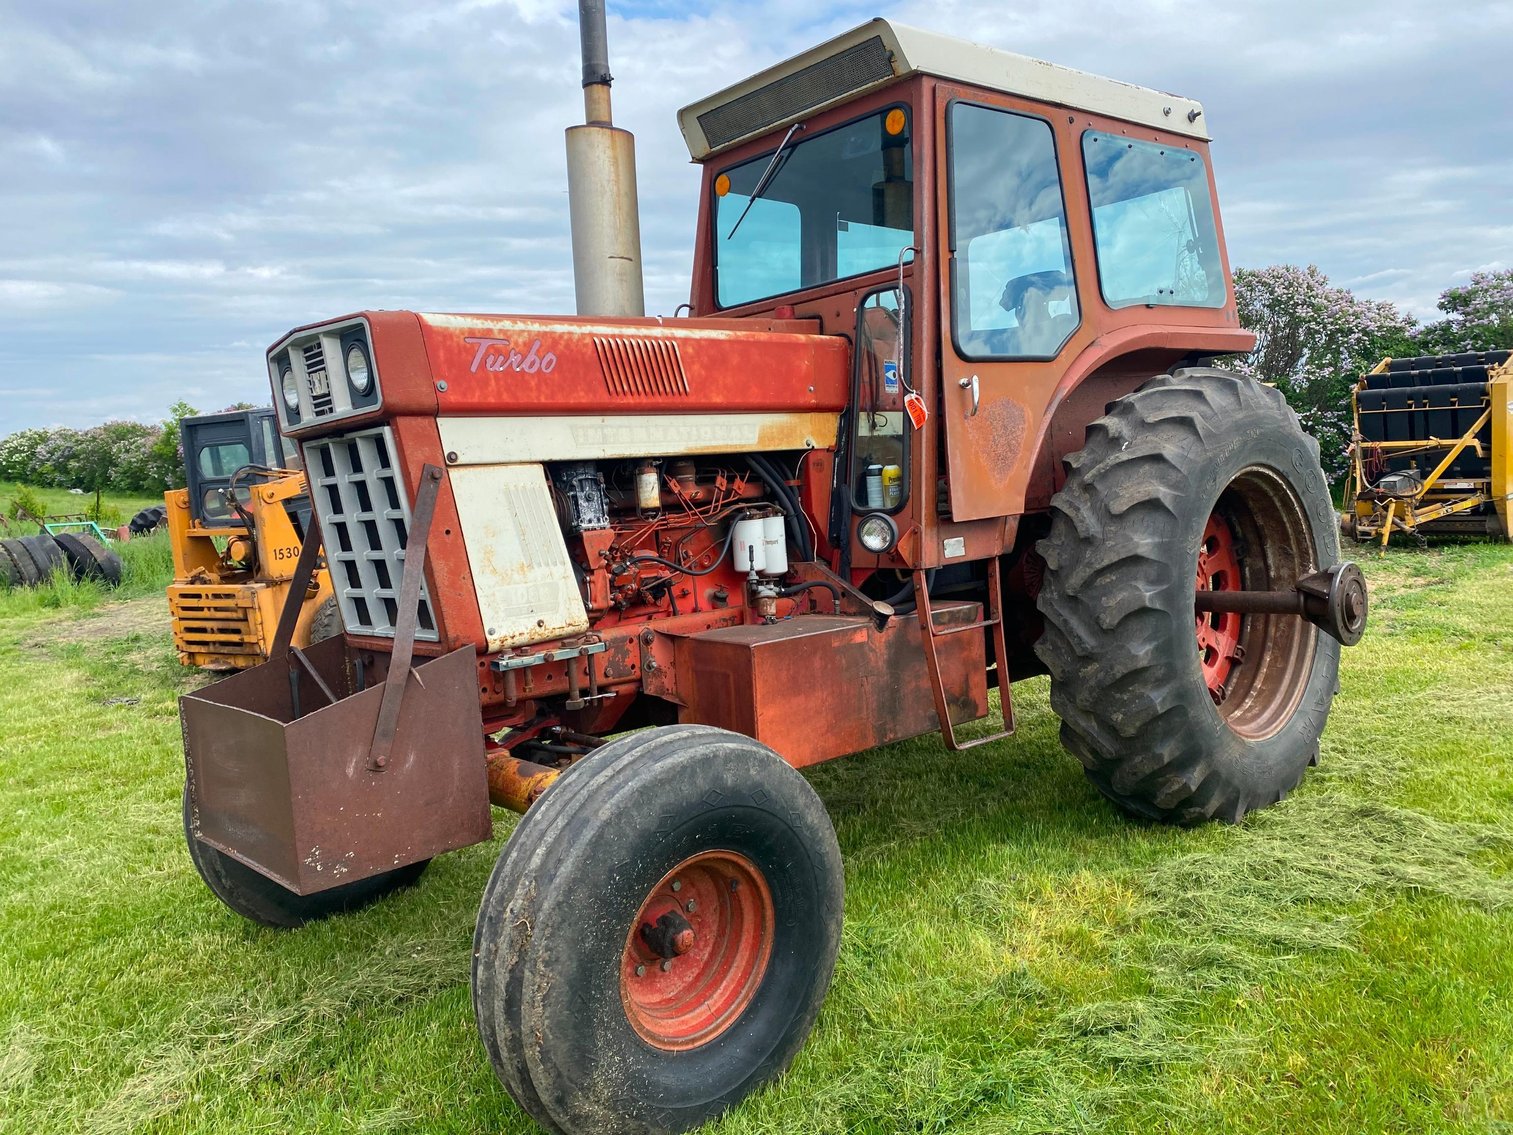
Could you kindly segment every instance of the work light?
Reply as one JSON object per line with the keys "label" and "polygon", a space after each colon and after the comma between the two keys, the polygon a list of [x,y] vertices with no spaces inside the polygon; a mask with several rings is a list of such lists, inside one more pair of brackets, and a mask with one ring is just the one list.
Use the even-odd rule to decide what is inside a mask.
{"label": "work light", "polygon": [[285,367],[282,372],[280,380],[283,398],[287,408],[292,412],[297,412],[299,408],[298,386],[291,368]]}
{"label": "work light", "polygon": [[887,515],[880,513],[866,515],[859,523],[857,529],[857,535],[860,542],[866,550],[875,554],[882,554],[892,550],[898,540],[898,530],[893,520]]}
{"label": "work light", "polygon": [[372,387],[372,372],[366,350],[360,343],[354,343],[348,348],[345,361],[348,380],[356,393],[360,395],[367,395]]}

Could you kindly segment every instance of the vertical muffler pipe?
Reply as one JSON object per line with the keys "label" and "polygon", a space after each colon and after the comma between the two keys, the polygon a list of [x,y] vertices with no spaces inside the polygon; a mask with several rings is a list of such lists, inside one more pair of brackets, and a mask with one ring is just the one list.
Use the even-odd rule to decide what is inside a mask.
{"label": "vertical muffler pipe", "polygon": [[586,124],[569,128],[566,133],[570,217],[577,313],[581,315],[641,316],[645,314],[633,134],[612,125],[605,5],[603,0],[580,0],[579,8]]}

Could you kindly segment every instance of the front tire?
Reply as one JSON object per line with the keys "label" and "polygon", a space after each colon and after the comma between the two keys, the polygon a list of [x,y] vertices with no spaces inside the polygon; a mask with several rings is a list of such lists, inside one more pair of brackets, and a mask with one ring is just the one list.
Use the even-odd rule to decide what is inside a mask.
{"label": "front tire", "polygon": [[653,729],[611,742],[570,768],[526,814],[500,858],[481,905],[475,940],[473,997],[480,1035],[501,1080],[519,1104],[546,1129],[567,1134],[683,1132],[721,1113],[788,1066],[813,1025],[833,972],[842,921],[843,881],[838,845],[824,808],[806,781],[765,746],[740,735],[699,725]]}
{"label": "front tire", "polygon": [[222,852],[199,841],[194,833],[190,793],[186,784],[183,795],[182,810],[185,837],[191,861],[207,888],[227,907],[248,920],[268,927],[290,929],[339,913],[367,906],[388,894],[416,883],[430,862],[425,860],[374,876],[308,895],[298,895]]}
{"label": "front tire", "polygon": [[1048,567],[1038,603],[1047,625],[1036,651],[1051,673],[1051,704],[1062,720],[1062,739],[1099,790],[1122,807],[1146,818],[1184,823],[1236,820],[1287,795],[1314,761],[1337,682],[1339,643],[1295,615],[1194,615],[1195,589],[1282,590],[1339,560],[1337,522],[1313,442],[1277,391],[1226,371],[1189,369],[1163,376],[1118,401],[1088,429],[1085,449],[1067,459],[1068,479],[1052,502],[1052,530],[1038,548]]}

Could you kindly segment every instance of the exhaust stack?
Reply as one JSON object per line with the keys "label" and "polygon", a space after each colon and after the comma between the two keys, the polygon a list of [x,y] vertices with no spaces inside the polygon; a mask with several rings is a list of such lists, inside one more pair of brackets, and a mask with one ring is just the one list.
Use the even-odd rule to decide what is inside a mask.
{"label": "exhaust stack", "polygon": [[566,130],[570,219],[577,313],[581,315],[638,316],[645,315],[633,134],[612,125],[605,0],[580,0],[579,7],[586,123]]}

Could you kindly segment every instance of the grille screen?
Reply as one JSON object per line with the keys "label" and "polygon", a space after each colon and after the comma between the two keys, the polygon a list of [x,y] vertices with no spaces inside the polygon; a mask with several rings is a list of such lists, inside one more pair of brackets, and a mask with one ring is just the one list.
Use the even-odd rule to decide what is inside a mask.
{"label": "grille screen", "polygon": [[[333,586],[348,634],[394,637],[398,615],[398,597],[411,517],[409,502],[393,461],[392,434],[386,426],[306,443],[307,470]],[[427,588],[422,580],[416,638],[434,642],[438,636]]]}
{"label": "grille screen", "polygon": [[698,116],[698,121],[711,148],[718,148],[738,139],[757,133],[773,124],[799,115],[805,111],[893,76],[890,54],[880,37],[874,37]]}
{"label": "grille screen", "polygon": [[303,347],[302,351],[306,377],[307,388],[310,395],[314,416],[320,416],[331,413],[333,406],[330,383],[321,342],[317,339]]}

